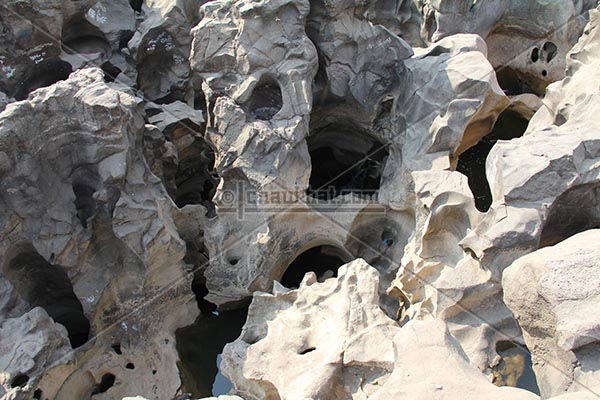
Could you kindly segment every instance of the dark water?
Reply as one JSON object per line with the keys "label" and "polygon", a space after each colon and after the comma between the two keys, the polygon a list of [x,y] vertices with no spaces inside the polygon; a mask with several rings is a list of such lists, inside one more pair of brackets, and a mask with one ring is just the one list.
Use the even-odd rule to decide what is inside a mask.
{"label": "dark water", "polygon": [[540,391],[532,367],[532,362],[530,353],[525,347],[509,342],[499,342],[497,348],[497,352],[502,358],[501,363],[493,369],[494,379],[494,383],[498,386],[511,386],[521,388],[540,395]]}
{"label": "dark water", "polygon": [[218,366],[221,360],[221,353],[226,344],[232,342],[239,337],[247,315],[247,308],[238,310],[222,312],[218,315],[200,316],[193,325],[181,329],[176,332],[177,350],[180,358],[179,367],[183,388],[183,392],[190,393],[196,398],[222,395],[228,393],[232,387],[231,383],[220,373]]}

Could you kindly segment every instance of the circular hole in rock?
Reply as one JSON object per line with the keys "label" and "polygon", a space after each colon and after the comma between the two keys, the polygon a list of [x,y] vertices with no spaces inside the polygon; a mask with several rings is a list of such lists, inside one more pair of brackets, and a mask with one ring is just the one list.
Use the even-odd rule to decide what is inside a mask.
{"label": "circular hole in rock", "polygon": [[545,78],[548,74],[547,70],[543,70],[542,73],[542,74]]}
{"label": "circular hole in rock", "polygon": [[384,244],[389,247],[391,247],[394,243],[395,234],[391,231],[387,230],[384,230],[381,235],[381,239]]}
{"label": "circular hole in rock", "polygon": [[34,392],[33,397],[34,400],[41,400],[43,395],[43,394],[42,390],[38,389],[37,388]]}
{"label": "circular hole in rock", "polygon": [[122,355],[122,351],[121,346],[118,342],[117,344],[112,345],[112,348],[114,352],[118,355]]}
{"label": "circular hole in rock", "polygon": [[237,257],[235,257],[228,260],[228,261],[230,265],[234,266],[238,264],[241,258]]}
{"label": "circular hole in rock", "polygon": [[257,84],[248,100],[242,104],[242,108],[254,119],[269,121],[280,111],[283,105],[283,102],[280,85],[274,78],[267,76],[263,76]]}
{"label": "circular hole in rock", "polygon": [[552,42],[545,42],[543,46],[544,53],[545,51],[546,53],[546,60],[548,63],[550,62],[557,56],[558,52],[558,47]]}
{"label": "circular hole in rock", "polygon": [[135,365],[134,364],[130,362],[131,363],[127,363],[125,367],[126,368],[132,370],[136,369],[135,368]]}

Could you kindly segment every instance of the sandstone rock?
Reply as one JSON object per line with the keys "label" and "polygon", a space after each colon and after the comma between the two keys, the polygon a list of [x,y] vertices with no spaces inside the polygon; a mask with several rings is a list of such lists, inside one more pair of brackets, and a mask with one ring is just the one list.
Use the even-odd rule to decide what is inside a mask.
{"label": "sandstone rock", "polygon": [[543,397],[552,397],[567,391],[574,391],[596,386],[600,383],[597,354],[600,349],[598,343],[600,323],[591,310],[595,308],[600,294],[597,269],[599,269],[597,252],[591,244],[600,237],[600,230],[590,230],[574,236],[554,246],[541,249],[517,260],[504,272],[503,281],[505,301],[514,313],[524,332],[525,340],[533,355],[534,368]]}
{"label": "sandstone rock", "polygon": [[[530,345],[545,396],[580,387],[555,379],[542,360],[555,355],[573,380],[595,384],[594,335],[566,318],[580,315],[544,309],[544,318],[524,324],[526,344],[517,320],[504,301],[503,273],[516,259],[600,225],[598,179],[597,10],[590,11],[590,24],[582,29],[593,0],[414,1],[235,0],[53,0],[44,2],[11,1],[0,8],[0,310],[3,348],[16,350],[31,338],[35,345],[25,358],[5,358],[0,373],[3,398],[188,398],[184,373],[179,376],[174,330],[190,324],[197,315],[244,307],[254,294],[248,324],[239,340],[229,345],[223,365],[243,398],[434,398],[535,398],[521,390],[496,388],[489,383],[511,360],[499,349],[509,342]],[[538,337],[533,324],[543,323],[548,336]],[[524,366],[519,364],[506,381],[513,383]],[[444,373],[443,359],[451,363],[453,374]],[[557,275],[547,287],[563,282]]]}
{"label": "sandstone rock", "polygon": [[44,371],[57,365],[69,363],[73,360],[73,354],[68,342],[67,331],[63,326],[54,323],[43,308],[37,307],[22,316],[17,318],[6,319],[0,323],[0,369],[3,373],[0,382],[0,393],[7,398],[25,398],[26,393],[32,393]]}
{"label": "sandstone rock", "polygon": [[[2,210],[0,223],[2,239],[2,281],[8,282],[2,295],[3,313],[10,318],[18,318],[33,307],[42,306],[55,321],[66,326],[73,347],[79,347],[73,355],[74,362],[30,370],[31,391],[40,390],[49,398],[68,398],[111,389],[109,396],[118,396],[134,390],[142,394],[155,392],[154,382],[161,381],[159,393],[169,396],[177,390],[179,383],[175,368],[176,355],[172,336],[177,328],[191,322],[198,311],[190,311],[192,296],[188,289],[191,279],[181,262],[186,249],[175,228],[171,215],[174,208],[159,180],[148,171],[137,145],[144,124],[138,108],[138,99],[130,93],[110,88],[104,81],[101,69],[78,71],[68,80],[34,92],[29,101],[11,103],[0,116],[0,151],[5,155],[1,183]],[[137,314],[138,308],[150,299],[167,294],[169,299],[156,305],[153,318]],[[180,313],[174,312],[168,304],[179,304]],[[124,384],[129,380],[135,382],[136,390]],[[25,339],[12,336],[11,340],[22,344]],[[174,282],[164,292],[164,282]],[[151,347],[154,355],[149,357],[147,352]],[[124,368],[129,362],[135,369]]]}
{"label": "sandstone rock", "polygon": [[[233,382],[235,390],[246,399],[280,398],[287,399],[320,398],[367,398],[391,370],[394,361],[391,339],[400,329],[395,322],[385,316],[378,306],[378,272],[360,259],[340,268],[338,278],[317,283],[315,273],[306,275],[299,289],[291,291],[276,285],[273,294],[256,294],[250,307],[248,320],[239,339],[225,347],[222,367],[225,375]],[[288,336],[289,329],[295,332],[293,337]]]}
{"label": "sandstone rock", "polygon": [[565,55],[576,42],[584,26],[588,10],[596,6],[595,1],[527,1],[509,0],[493,2],[432,1],[419,1],[425,21],[422,32],[424,39],[433,42],[456,33],[476,33],[483,37],[491,49],[489,56],[490,61],[497,70],[504,89],[514,94],[531,91],[542,94],[548,84],[564,78]]}
{"label": "sandstone rock", "polygon": [[539,397],[524,390],[506,387],[497,387],[490,383],[477,369],[470,365],[467,357],[459,344],[452,336],[441,321],[418,321],[414,320],[405,325],[394,338],[395,363],[393,372],[377,392],[368,398],[374,400],[410,398],[419,399],[431,398],[444,399],[454,399],[458,398],[471,399],[489,398],[494,399],[538,399]]}
{"label": "sandstone rock", "polygon": [[159,100],[168,102],[185,99],[188,88],[190,73],[189,59],[191,42],[190,31],[194,17],[186,6],[187,1],[181,0],[167,1],[154,0],[144,2],[143,12],[144,18],[128,45],[133,59],[137,68],[137,85],[146,98],[155,101]]}
{"label": "sandstone rock", "polygon": [[[433,171],[415,176],[417,201],[425,201],[417,214],[416,234],[407,246],[395,286],[389,291],[405,296],[412,305],[407,314],[413,318],[429,314],[447,321],[452,334],[456,336],[474,364],[482,370],[492,367],[497,356],[495,351],[496,343],[519,336],[519,329],[502,300],[501,279],[503,270],[518,258],[545,245],[553,244],[573,234],[596,226],[595,191],[598,176],[596,146],[598,134],[595,121],[596,103],[581,95],[576,101],[573,93],[582,93],[584,86],[595,78],[591,70],[595,53],[586,44],[596,36],[596,10],[591,12],[591,23],[569,60],[569,77],[549,88],[549,99],[565,97],[572,101],[568,108],[577,108],[578,117],[573,117],[571,127],[553,122],[561,106],[552,102],[538,110],[522,137],[498,142],[492,147],[486,162],[487,179],[493,201],[486,215],[479,214],[465,203],[466,187],[451,182],[446,172],[435,177]],[[442,223],[436,223],[436,213],[446,210]],[[458,208],[449,212],[454,203]],[[479,184],[487,185],[485,180]]]}
{"label": "sandstone rock", "polygon": [[8,104],[14,101],[15,100],[11,98],[6,95],[5,93],[1,92],[0,93],[0,112],[3,111],[7,104]]}
{"label": "sandstone rock", "polygon": [[578,391],[573,393],[569,393],[550,398],[553,400],[592,400],[598,398],[598,389],[599,388],[595,387],[590,389]]}

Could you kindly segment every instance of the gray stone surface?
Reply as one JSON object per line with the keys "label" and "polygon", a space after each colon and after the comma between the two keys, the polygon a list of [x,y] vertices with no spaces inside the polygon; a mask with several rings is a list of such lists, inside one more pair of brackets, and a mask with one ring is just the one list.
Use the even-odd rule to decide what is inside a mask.
{"label": "gray stone surface", "polygon": [[[573,259],[593,251],[590,241],[569,237],[600,226],[598,92],[598,12],[592,0],[429,1],[235,0],[54,0],[42,2],[7,1],[0,6],[0,344],[0,392],[3,399],[140,398],[178,399],[187,395],[179,375],[175,331],[191,324],[199,314],[241,308],[254,298],[241,338],[227,346],[222,369],[232,378],[240,398],[536,398],[522,390],[494,387],[490,382],[505,363],[498,349],[508,341],[529,345],[543,398],[561,394],[565,388],[577,397],[596,384],[595,325],[589,293],[578,294],[576,312],[559,295],[547,304],[518,297],[565,287],[568,274],[549,275],[544,285],[518,268],[542,268],[542,261],[570,267],[572,275],[593,261],[569,264],[562,254],[576,244]],[[289,291],[275,281],[297,286],[308,271],[301,289]],[[549,371],[547,359],[562,367],[563,376]],[[515,283],[527,280],[527,291],[517,292]]]}

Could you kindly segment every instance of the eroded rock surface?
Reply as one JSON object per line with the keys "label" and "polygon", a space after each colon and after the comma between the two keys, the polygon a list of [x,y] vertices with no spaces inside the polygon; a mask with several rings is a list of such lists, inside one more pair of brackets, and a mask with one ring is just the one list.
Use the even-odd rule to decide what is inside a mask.
{"label": "eroded rock surface", "polygon": [[[290,291],[276,284],[273,294],[256,294],[250,307],[248,320],[239,339],[225,347],[223,356],[224,372],[234,384],[235,390],[248,399],[284,398],[289,399],[318,398],[367,398],[380,384],[380,379],[391,372],[394,358],[391,339],[400,329],[397,324],[386,316],[378,306],[378,273],[363,260],[359,259],[340,268],[337,279],[332,278],[318,283],[314,273],[306,275],[299,289]],[[294,332],[293,339],[288,336],[289,330]],[[287,374],[281,374],[282,369],[289,370]]]}
{"label": "eroded rock surface", "polygon": [[[140,398],[282,398],[537,398],[522,390],[491,385],[521,385],[527,359],[504,352],[509,347],[531,352],[542,396],[587,396],[596,384],[594,302],[593,279],[582,280],[584,268],[593,268],[593,231],[570,237],[600,226],[599,195],[598,9],[592,0],[428,1],[234,0],[54,0],[42,2],[13,1],[0,5],[0,391],[3,399]],[[194,352],[176,345],[176,330],[232,310],[241,313],[253,298],[241,337],[224,349],[221,370],[233,383],[233,392],[215,387],[188,394],[190,374],[183,372],[181,352]],[[531,271],[570,267],[540,280]],[[563,288],[580,279],[567,300]],[[210,340],[198,344],[220,352]],[[212,356],[196,362],[217,365]]]}
{"label": "eroded rock surface", "polygon": [[596,307],[600,293],[597,268],[599,268],[597,250],[592,244],[596,242],[600,234],[599,230],[589,230],[572,237],[554,246],[544,248],[518,259],[506,270],[503,279],[505,301],[514,313],[524,332],[525,341],[533,353],[534,368],[543,395],[549,397],[558,395],[566,391],[577,391],[583,388],[599,386],[600,380],[598,362],[600,321],[592,310]]}

